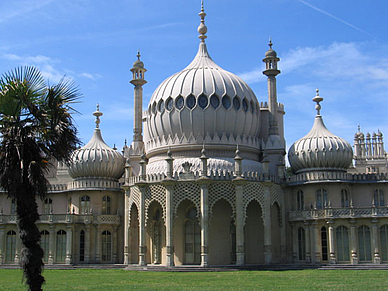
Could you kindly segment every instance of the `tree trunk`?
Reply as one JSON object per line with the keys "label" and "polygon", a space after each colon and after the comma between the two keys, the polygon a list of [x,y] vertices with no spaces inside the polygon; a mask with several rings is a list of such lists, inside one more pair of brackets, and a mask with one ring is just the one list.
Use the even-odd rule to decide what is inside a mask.
{"label": "tree trunk", "polygon": [[43,260],[44,253],[39,243],[40,241],[40,232],[35,222],[39,219],[37,204],[35,200],[35,196],[30,194],[29,187],[25,185],[20,188],[26,193],[18,193],[17,206],[18,224],[20,233],[20,237],[24,247],[21,252],[21,265],[24,271],[24,275],[30,291],[40,291],[45,280],[43,276],[41,275],[43,266],[44,265]]}

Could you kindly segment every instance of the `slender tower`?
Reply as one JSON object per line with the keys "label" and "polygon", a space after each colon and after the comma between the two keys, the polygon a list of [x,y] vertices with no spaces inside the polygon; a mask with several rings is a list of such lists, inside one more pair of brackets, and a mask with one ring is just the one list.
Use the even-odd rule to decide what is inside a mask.
{"label": "slender tower", "polygon": [[280,72],[277,68],[277,63],[280,59],[277,57],[277,53],[272,48],[272,43],[270,38],[269,43],[269,50],[265,52],[265,57],[263,61],[266,65],[265,69],[262,73],[268,77],[268,94],[269,118],[269,135],[279,135],[278,128],[277,113],[278,107],[277,100],[276,77]]}
{"label": "slender tower", "polygon": [[134,89],[134,132],[132,146],[134,151],[137,152],[138,150],[143,151],[144,147],[142,132],[142,108],[143,90],[142,86],[148,82],[144,79],[144,75],[147,70],[144,67],[144,63],[140,59],[140,52],[138,52],[137,57],[138,58],[133,64],[133,68],[130,70],[133,74],[132,80],[130,82],[135,86]]}

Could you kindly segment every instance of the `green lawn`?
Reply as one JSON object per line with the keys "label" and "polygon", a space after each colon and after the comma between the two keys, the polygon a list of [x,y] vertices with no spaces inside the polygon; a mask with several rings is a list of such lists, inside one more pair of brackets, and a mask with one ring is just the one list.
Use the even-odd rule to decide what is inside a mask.
{"label": "green lawn", "polygon": [[[388,271],[380,270],[367,271],[355,270],[342,270],[328,271],[314,270],[292,271],[247,271],[225,272],[201,272],[189,273],[167,272],[145,272],[118,270],[106,270],[79,269],[75,270],[45,270],[44,275],[46,279],[44,290],[160,290],[278,290],[388,290]],[[0,290],[27,290],[21,283],[22,271],[16,270],[0,269]]]}

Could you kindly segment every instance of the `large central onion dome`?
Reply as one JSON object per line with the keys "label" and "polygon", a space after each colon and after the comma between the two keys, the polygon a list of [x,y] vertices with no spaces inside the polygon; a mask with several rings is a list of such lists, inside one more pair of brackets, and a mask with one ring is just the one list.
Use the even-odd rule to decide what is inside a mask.
{"label": "large central onion dome", "polygon": [[250,147],[256,150],[259,146],[258,138],[260,127],[260,108],[254,92],[241,78],[223,69],[214,62],[208,53],[205,41],[207,28],[204,24],[204,14],[203,10],[200,14],[202,20],[198,30],[202,41],[199,46],[199,50],[193,61],[184,69],[168,78],[160,84],[153,94],[149,104],[148,109],[145,113],[145,144],[147,155],[157,152],[166,152],[166,148],[170,146],[174,150],[179,149],[196,148],[201,149],[203,144],[214,144],[235,150],[237,144],[246,149]]}
{"label": "large central onion dome", "polygon": [[351,145],[343,139],[331,133],[324,124],[320,111],[321,107],[319,103],[324,99],[319,96],[318,89],[317,90],[317,95],[312,99],[317,103],[316,107],[317,111],[313,127],[308,134],[294,143],[290,148],[288,154],[289,161],[293,170],[297,173],[312,171],[345,171],[351,165],[353,154]]}
{"label": "large central onion dome", "polygon": [[118,188],[118,180],[123,175],[125,160],[123,156],[117,151],[110,147],[103,141],[99,127],[100,122],[99,118],[102,114],[98,109],[92,114],[96,116],[96,127],[94,131],[93,136],[87,144],[81,148],[73,152],[69,169],[69,174],[75,180],[72,184],[72,188],[102,188]]}

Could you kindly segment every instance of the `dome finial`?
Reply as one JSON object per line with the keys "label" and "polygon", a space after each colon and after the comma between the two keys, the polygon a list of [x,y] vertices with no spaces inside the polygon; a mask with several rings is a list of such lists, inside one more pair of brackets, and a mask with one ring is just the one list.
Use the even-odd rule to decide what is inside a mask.
{"label": "dome finial", "polygon": [[272,44],[271,38],[270,36],[269,41],[269,43],[268,44],[270,49],[272,50],[273,42]]}
{"label": "dome finial", "polygon": [[312,99],[314,103],[315,102],[318,104],[315,107],[315,108],[317,111],[317,115],[320,115],[321,105],[319,103],[324,100],[323,99],[320,95],[319,97],[319,90],[317,87],[316,92],[316,96]]}
{"label": "dome finial", "polygon": [[97,104],[97,108],[95,112],[93,112],[93,115],[96,116],[96,122],[95,120],[96,126],[97,130],[99,127],[100,121],[99,117],[103,115],[103,113],[99,111],[99,104]]}
{"label": "dome finial", "polygon": [[204,43],[206,38],[207,38],[206,34],[207,32],[207,28],[205,24],[205,19],[206,13],[204,11],[204,5],[203,0],[201,2],[201,13],[200,11],[199,15],[201,19],[201,22],[199,26],[198,27],[198,32],[201,34],[198,37],[202,40],[200,41]]}
{"label": "dome finial", "polygon": [[137,57],[140,62],[141,53],[140,55],[140,49],[138,49],[137,53]]}

